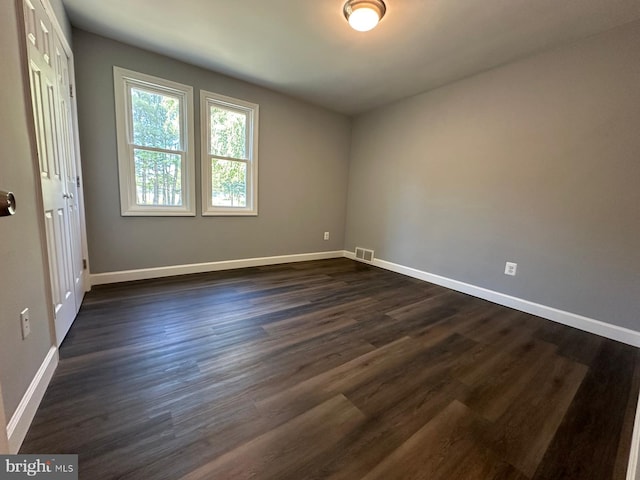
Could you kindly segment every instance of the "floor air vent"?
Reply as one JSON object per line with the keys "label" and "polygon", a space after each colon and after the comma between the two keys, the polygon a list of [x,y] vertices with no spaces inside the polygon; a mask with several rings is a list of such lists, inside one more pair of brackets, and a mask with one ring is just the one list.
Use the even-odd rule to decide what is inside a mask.
{"label": "floor air vent", "polygon": [[374,255],[374,251],[373,250],[365,249],[360,247],[356,247],[355,252],[356,259],[361,260],[367,262],[373,262]]}

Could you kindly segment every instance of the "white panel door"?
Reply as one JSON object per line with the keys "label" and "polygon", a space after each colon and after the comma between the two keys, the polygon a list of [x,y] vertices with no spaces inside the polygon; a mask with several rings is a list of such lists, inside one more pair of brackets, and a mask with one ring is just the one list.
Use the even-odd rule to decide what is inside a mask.
{"label": "white panel door", "polygon": [[[45,226],[49,261],[57,343],[61,344],[74,320],[82,300],[82,272],[78,273],[77,268],[82,268],[81,237],[77,208],[77,194],[74,157],[70,137],[68,90],[63,92],[65,71],[68,85],[68,60],[54,31],[44,9],[39,0],[24,0],[24,8],[31,93],[36,135],[43,201]],[[76,292],[79,283],[81,293]],[[67,67],[62,66],[63,59]]]}
{"label": "white panel door", "polygon": [[59,133],[61,157],[63,161],[64,186],[66,193],[70,232],[71,250],[71,274],[76,303],[75,314],[79,310],[84,294],[84,281],[85,269],[84,265],[81,238],[81,227],[79,197],[79,179],[74,147],[71,100],[71,86],[69,69],[70,59],[65,52],[60,40],[56,36],[55,48],[55,64],[59,89],[59,113],[60,129]]}

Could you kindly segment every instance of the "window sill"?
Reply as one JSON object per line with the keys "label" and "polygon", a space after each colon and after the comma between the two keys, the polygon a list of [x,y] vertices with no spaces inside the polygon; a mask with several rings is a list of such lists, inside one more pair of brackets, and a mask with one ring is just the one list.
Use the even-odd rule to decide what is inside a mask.
{"label": "window sill", "polygon": [[216,216],[259,216],[257,211],[248,210],[228,209],[223,210],[214,210],[204,211],[201,216],[211,216],[209,217]]}
{"label": "window sill", "polygon": [[174,217],[178,216],[189,217],[195,217],[196,213],[192,211],[174,211],[162,210],[158,211],[140,210],[131,210],[127,211],[121,212],[121,216],[126,217]]}

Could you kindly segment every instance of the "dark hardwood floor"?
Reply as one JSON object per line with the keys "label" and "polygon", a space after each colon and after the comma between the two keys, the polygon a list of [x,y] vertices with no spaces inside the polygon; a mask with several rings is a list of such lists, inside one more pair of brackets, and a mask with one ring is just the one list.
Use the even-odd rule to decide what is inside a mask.
{"label": "dark hardwood floor", "polygon": [[60,351],[61,361],[21,451],[22,453],[79,453],[81,479],[282,479],[575,480],[622,480],[625,476],[640,380],[640,363],[637,349],[440,287],[344,259],[338,259],[195,275],[99,287],[88,294],[78,317]]}

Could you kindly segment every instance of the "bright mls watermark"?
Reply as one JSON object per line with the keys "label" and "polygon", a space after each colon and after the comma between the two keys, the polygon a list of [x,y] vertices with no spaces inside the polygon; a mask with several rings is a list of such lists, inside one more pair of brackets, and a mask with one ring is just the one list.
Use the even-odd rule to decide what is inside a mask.
{"label": "bright mls watermark", "polygon": [[32,479],[67,480],[78,480],[78,455],[0,455],[0,480]]}

